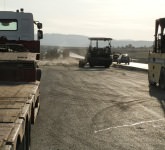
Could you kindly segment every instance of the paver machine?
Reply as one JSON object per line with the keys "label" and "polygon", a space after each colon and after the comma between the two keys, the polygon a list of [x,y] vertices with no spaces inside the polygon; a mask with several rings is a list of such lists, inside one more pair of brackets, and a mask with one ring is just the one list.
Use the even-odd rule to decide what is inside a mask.
{"label": "paver machine", "polygon": [[111,46],[111,42],[112,38],[96,37],[91,37],[90,39],[89,37],[90,43],[90,44],[84,59],[79,60],[79,67],[83,67],[87,64],[89,64],[90,67],[99,66],[104,66],[105,68],[109,68],[112,63]]}

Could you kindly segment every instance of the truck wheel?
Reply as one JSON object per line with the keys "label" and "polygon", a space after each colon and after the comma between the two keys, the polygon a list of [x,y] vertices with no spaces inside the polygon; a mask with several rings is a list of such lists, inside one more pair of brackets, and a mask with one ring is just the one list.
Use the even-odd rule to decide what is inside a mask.
{"label": "truck wheel", "polygon": [[161,89],[165,89],[165,68],[162,68],[160,74],[159,82],[159,86]]}
{"label": "truck wheel", "polygon": [[37,68],[37,72],[36,70],[37,75],[36,80],[39,81],[40,81],[41,77],[41,69]]}
{"label": "truck wheel", "polygon": [[83,68],[85,65],[85,61],[83,60],[79,60],[79,68]]}
{"label": "truck wheel", "polygon": [[110,64],[106,64],[105,67],[105,68],[109,68],[110,66]]}
{"label": "truck wheel", "polygon": [[156,86],[156,82],[151,82],[149,79],[149,86]]}
{"label": "truck wheel", "polygon": [[95,66],[91,63],[89,63],[89,66],[92,68]]}
{"label": "truck wheel", "polygon": [[149,75],[149,71],[148,73],[148,80],[149,86],[156,86],[156,82],[151,81]]}
{"label": "truck wheel", "polygon": [[25,133],[26,137],[25,135],[26,143],[26,150],[30,150],[31,140],[31,122],[30,118],[29,121],[27,116],[26,121],[26,123],[25,130],[26,128]]}
{"label": "truck wheel", "polygon": [[16,146],[16,150],[26,150],[26,143],[25,138],[26,138],[24,134],[22,141],[21,142],[20,136],[18,136]]}

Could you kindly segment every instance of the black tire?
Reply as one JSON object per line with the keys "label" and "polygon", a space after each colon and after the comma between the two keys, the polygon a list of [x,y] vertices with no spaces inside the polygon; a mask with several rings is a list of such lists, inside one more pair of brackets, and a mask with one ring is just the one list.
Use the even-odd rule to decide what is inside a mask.
{"label": "black tire", "polygon": [[85,61],[83,60],[79,60],[79,68],[83,68],[85,65]]}
{"label": "black tire", "polygon": [[79,66],[80,68],[84,66],[82,66],[82,61],[80,59],[79,64]]}
{"label": "black tire", "polygon": [[95,61],[92,61],[90,58],[88,61],[89,63],[89,65],[92,69],[94,67],[95,63]]}
{"label": "black tire", "polygon": [[161,89],[165,89],[165,68],[162,68],[160,72],[159,85],[159,86]]}
{"label": "black tire", "polygon": [[105,68],[110,68],[110,66],[105,66]]}
{"label": "black tire", "polygon": [[26,141],[26,150],[30,150],[31,140],[31,122],[30,118],[29,121],[27,117],[26,124],[25,136],[26,135],[25,137]]}
{"label": "black tire", "polygon": [[109,68],[110,66],[110,64],[106,64],[105,67],[105,68]]}
{"label": "black tire", "polygon": [[151,82],[149,79],[149,86],[153,86],[156,87],[156,82]]}
{"label": "black tire", "polygon": [[149,86],[156,86],[156,82],[151,81],[149,77],[149,71],[148,73],[148,80]]}
{"label": "black tire", "polygon": [[16,150],[26,150],[26,138],[25,133],[21,142],[20,136],[18,137],[16,146]]}
{"label": "black tire", "polygon": [[41,69],[37,68],[37,73],[36,80],[39,81],[41,80],[41,73],[42,75]]}
{"label": "black tire", "polygon": [[95,66],[91,63],[89,63],[89,66],[92,68]]}

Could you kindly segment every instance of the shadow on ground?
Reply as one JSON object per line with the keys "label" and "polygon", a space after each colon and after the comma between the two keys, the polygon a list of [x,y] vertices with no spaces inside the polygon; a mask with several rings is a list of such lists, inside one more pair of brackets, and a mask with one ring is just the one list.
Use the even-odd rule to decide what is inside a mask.
{"label": "shadow on ground", "polygon": [[161,105],[162,108],[164,112],[164,117],[165,115],[165,90],[158,88],[160,87],[150,86],[149,88],[149,92],[150,96],[157,98],[157,99]]}

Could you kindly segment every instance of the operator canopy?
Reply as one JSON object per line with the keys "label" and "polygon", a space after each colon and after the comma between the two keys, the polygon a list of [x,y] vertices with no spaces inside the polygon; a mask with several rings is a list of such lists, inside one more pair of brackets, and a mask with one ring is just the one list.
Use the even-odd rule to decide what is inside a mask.
{"label": "operator canopy", "polygon": [[101,40],[105,41],[112,40],[112,38],[99,37],[90,37],[89,40]]}

